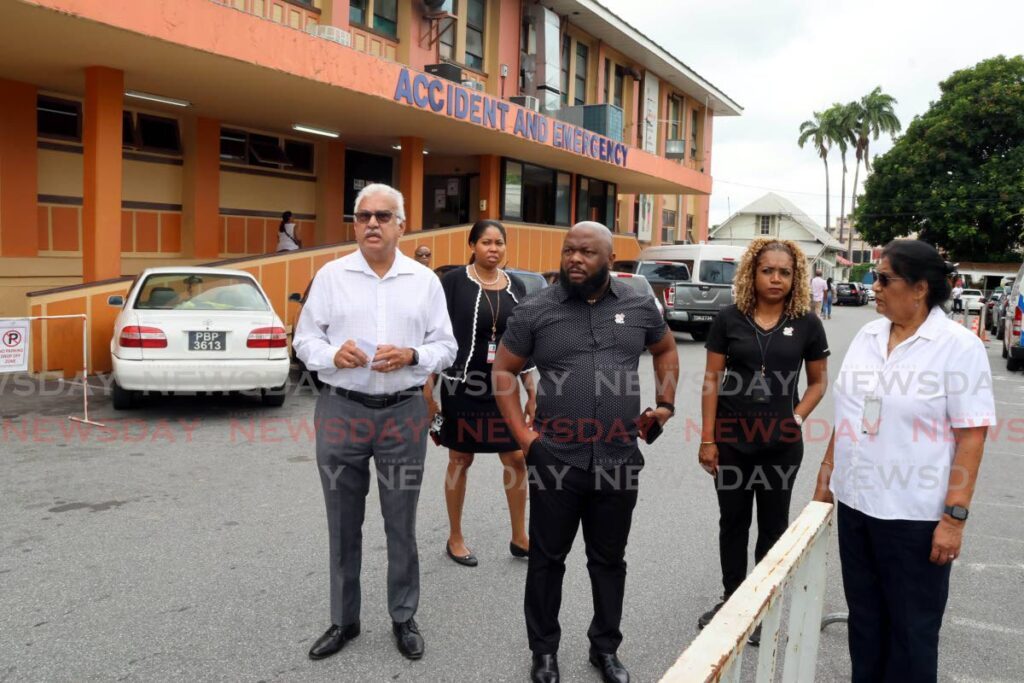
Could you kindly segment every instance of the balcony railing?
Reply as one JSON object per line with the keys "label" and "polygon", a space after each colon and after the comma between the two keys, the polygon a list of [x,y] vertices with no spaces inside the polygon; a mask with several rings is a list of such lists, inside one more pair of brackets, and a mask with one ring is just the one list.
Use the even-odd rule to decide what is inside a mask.
{"label": "balcony railing", "polygon": [[311,26],[316,27],[320,22],[321,11],[310,2],[304,2],[300,0],[211,0],[215,3],[257,16],[294,29],[309,31]]}

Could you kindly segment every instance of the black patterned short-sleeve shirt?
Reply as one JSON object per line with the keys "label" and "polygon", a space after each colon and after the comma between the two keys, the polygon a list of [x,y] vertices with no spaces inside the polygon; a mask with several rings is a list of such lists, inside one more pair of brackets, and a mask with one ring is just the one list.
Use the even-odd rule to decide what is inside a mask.
{"label": "black patterned short-sleeve shirt", "polygon": [[501,343],[513,354],[533,360],[539,372],[535,428],[554,456],[571,466],[584,469],[615,467],[629,461],[638,454],[636,421],[641,411],[638,365],[640,356],[646,348],[660,340],[667,332],[667,327],[653,299],[612,278],[608,293],[593,305],[573,296],[560,286],[547,287],[518,305],[509,320]]}

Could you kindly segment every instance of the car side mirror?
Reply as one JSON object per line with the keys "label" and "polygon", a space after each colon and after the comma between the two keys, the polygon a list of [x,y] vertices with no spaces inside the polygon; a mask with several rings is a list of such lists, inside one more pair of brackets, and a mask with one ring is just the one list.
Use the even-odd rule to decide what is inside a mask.
{"label": "car side mirror", "polygon": [[125,299],[122,295],[112,295],[108,297],[107,302],[109,306],[116,307],[118,308],[123,307]]}
{"label": "car side mirror", "polygon": [[288,300],[290,302],[302,303],[302,296],[299,292],[294,292],[289,295]]}

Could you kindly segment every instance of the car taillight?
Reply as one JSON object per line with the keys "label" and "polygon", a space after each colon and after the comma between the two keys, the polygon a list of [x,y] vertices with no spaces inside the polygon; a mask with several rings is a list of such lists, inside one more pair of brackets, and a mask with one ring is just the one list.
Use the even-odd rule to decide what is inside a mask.
{"label": "car taillight", "polygon": [[287,335],[285,329],[281,327],[265,327],[255,329],[250,333],[247,339],[247,348],[282,348],[287,346]]}
{"label": "car taillight", "polygon": [[1022,316],[1022,309],[1018,306],[1015,310],[1013,323],[1012,326],[1012,333],[1019,336],[1021,334]]}
{"label": "car taillight", "polygon": [[163,331],[158,328],[146,326],[127,326],[122,329],[119,339],[119,345],[124,348],[167,348],[167,340]]}
{"label": "car taillight", "polygon": [[666,307],[674,307],[674,300],[675,294],[674,287],[670,286],[663,289],[663,297]]}

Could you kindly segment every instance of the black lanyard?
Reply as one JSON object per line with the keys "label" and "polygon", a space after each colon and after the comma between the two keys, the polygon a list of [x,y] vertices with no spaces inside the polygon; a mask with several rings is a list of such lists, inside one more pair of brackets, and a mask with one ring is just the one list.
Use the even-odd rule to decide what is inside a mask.
{"label": "black lanyard", "polygon": [[[771,331],[766,333],[761,330],[751,318],[750,316],[743,316],[747,321],[755,332],[754,338],[757,343],[761,357],[761,372],[762,378],[766,378],[766,356],[774,335],[788,320],[788,315],[781,319]],[[768,337],[765,343],[762,347],[761,336]]]}

